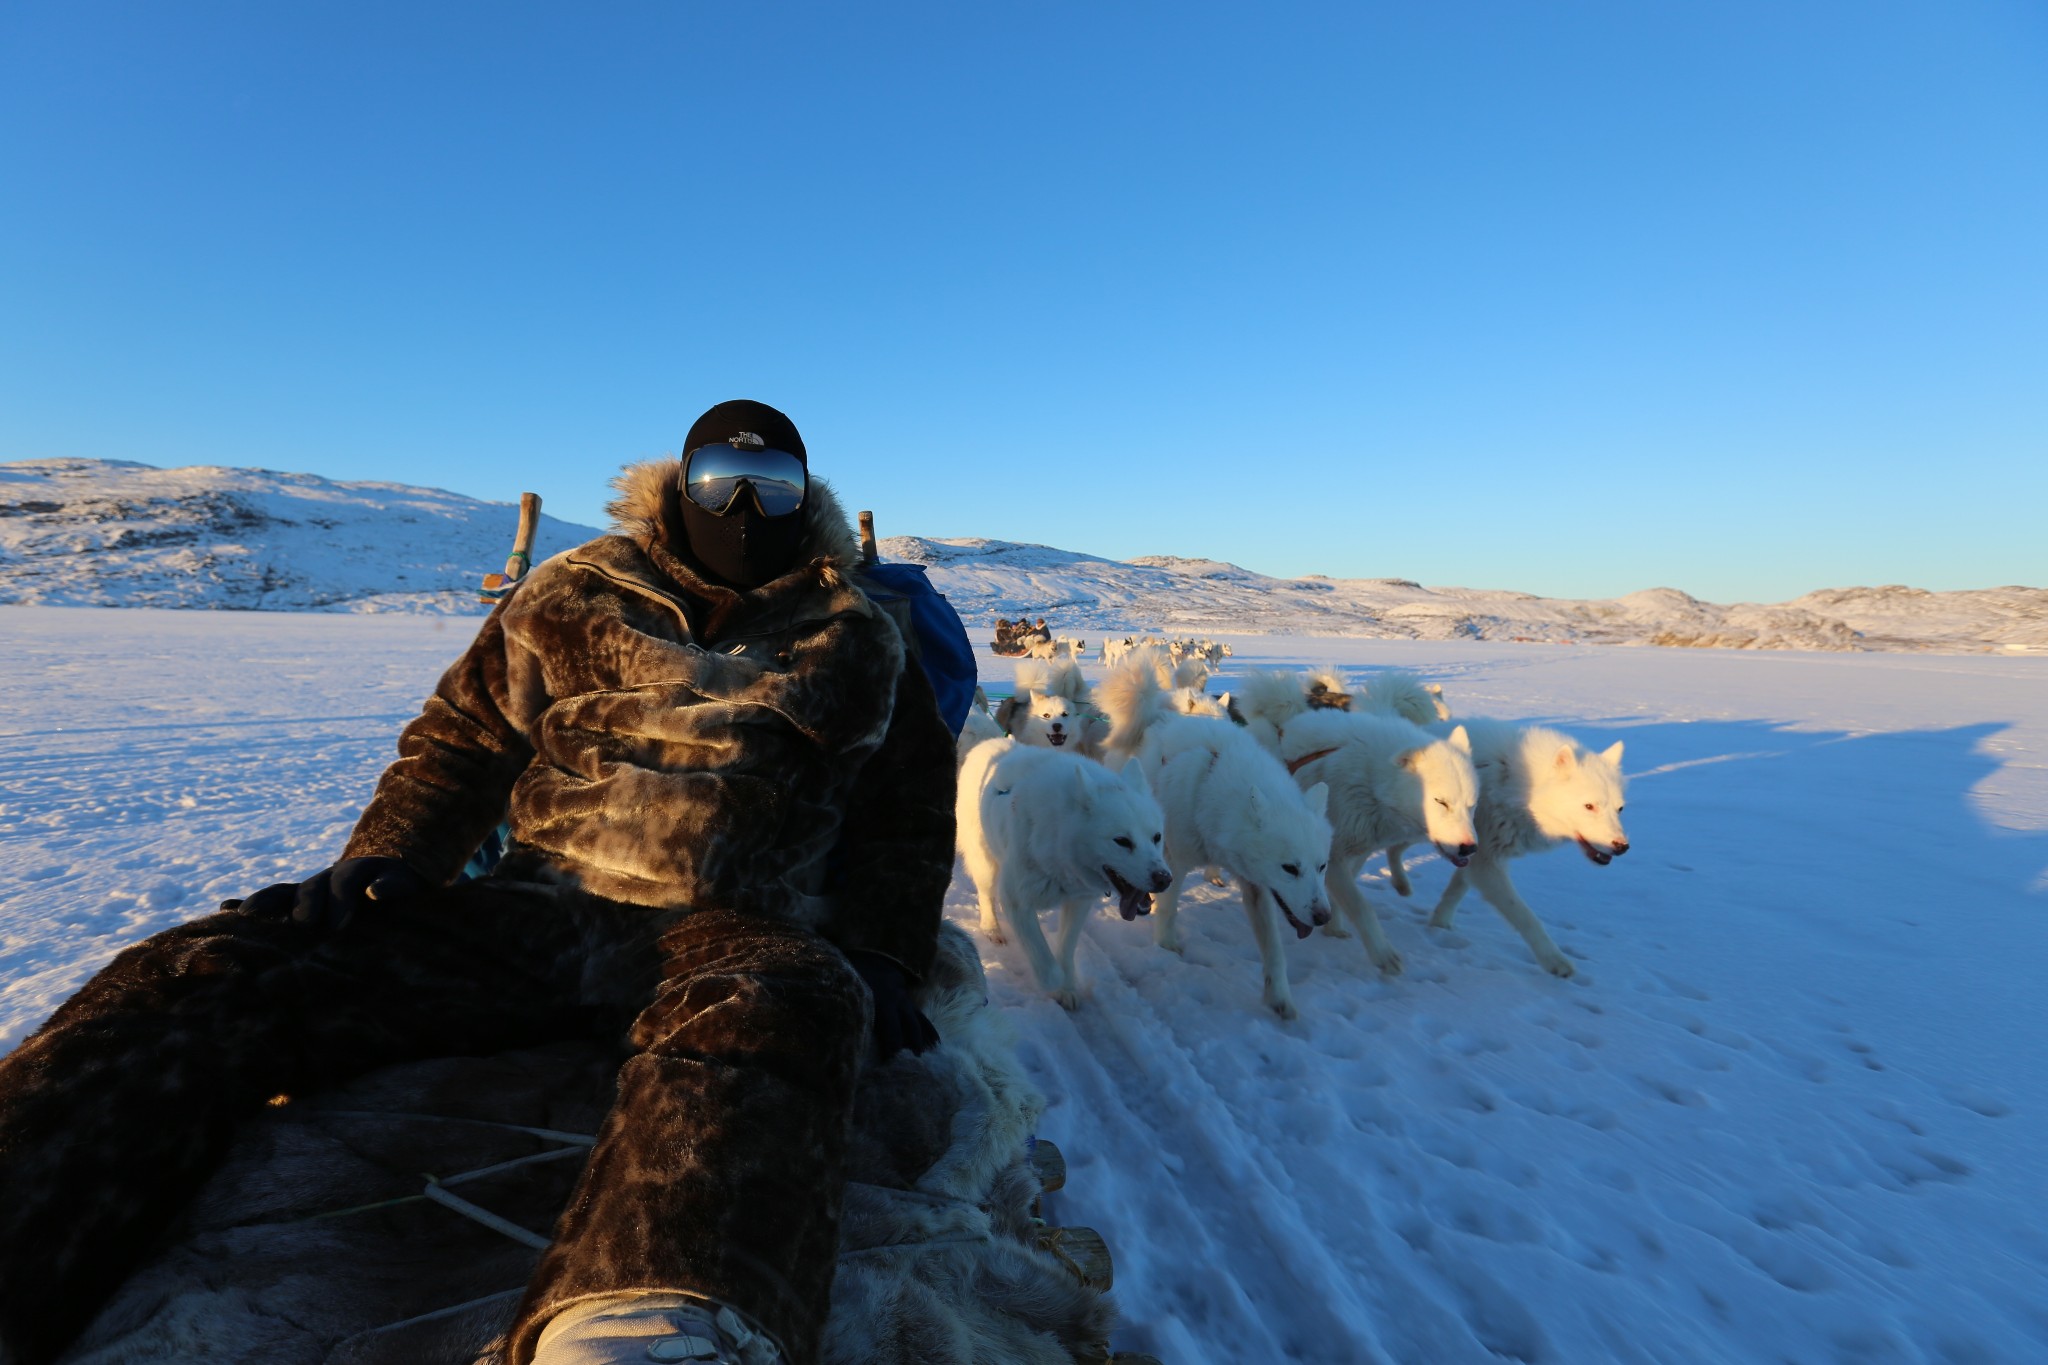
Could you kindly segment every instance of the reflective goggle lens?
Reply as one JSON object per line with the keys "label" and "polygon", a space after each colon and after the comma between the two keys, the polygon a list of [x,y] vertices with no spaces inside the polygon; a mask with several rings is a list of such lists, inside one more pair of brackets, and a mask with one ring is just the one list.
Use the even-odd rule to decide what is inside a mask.
{"label": "reflective goggle lens", "polygon": [[802,508],[806,489],[805,464],[793,454],[775,449],[746,449],[719,442],[689,453],[684,487],[691,501],[715,514],[727,513],[744,485],[751,484],[766,516],[784,516]]}

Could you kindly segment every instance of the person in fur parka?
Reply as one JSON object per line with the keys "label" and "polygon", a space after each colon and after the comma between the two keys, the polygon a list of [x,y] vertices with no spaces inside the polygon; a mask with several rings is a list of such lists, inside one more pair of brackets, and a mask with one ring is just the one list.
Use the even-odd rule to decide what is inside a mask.
{"label": "person in fur parka", "polygon": [[[844,1147],[856,1078],[867,1055],[936,1041],[906,992],[930,965],[953,858],[953,740],[895,625],[851,582],[859,545],[787,417],[762,404],[716,406],[693,426],[682,457],[630,467],[617,481],[613,532],[538,565],[495,609],[412,723],[335,866],[150,938],[119,955],[0,1064],[0,1365],[53,1360],[168,1226],[255,1107],[396,1062],[594,1036],[619,1040],[618,1093],[580,1182],[537,1265],[507,1344],[507,1360],[611,1360],[600,1338],[620,1320],[645,1357],[648,1315],[741,1361],[814,1361],[831,1283]],[[488,879],[454,882],[470,853],[502,819],[510,822],[508,851]]]}

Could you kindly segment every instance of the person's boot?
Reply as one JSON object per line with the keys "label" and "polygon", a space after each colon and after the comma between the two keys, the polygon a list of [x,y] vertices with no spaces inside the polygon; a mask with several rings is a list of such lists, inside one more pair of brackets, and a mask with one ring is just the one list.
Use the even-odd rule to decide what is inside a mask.
{"label": "person's boot", "polygon": [[645,1365],[649,1362],[696,1362],[700,1365],[784,1365],[784,1358],[772,1339],[728,1306],[684,1293],[641,1292],[588,1299],[570,1304],[547,1324],[536,1343],[533,1365]]}

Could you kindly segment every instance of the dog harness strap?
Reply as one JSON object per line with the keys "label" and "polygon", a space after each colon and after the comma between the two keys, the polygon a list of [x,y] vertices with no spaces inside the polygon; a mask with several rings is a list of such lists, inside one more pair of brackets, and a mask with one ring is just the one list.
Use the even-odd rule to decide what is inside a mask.
{"label": "dog harness strap", "polygon": [[1300,769],[1317,760],[1335,752],[1338,746],[1331,746],[1298,757],[1287,762],[1287,768],[1291,776],[1299,773]]}

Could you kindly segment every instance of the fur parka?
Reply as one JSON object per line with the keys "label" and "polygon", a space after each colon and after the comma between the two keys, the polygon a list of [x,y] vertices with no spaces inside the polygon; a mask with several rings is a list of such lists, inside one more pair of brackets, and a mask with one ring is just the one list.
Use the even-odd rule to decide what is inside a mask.
{"label": "fur parka", "polygon": [[660,910],[719,908],[792,917],[846,949],[883,953],[920,977],[929,964],[953,857],[953,741],[894,624],[852,582],[859,546],[830,487],[812,478],[797,569],[744,592],[711,581],[679,553],[678,462],[670,458],[629,467],[617,480],[613,532],[537,565],[495,610],[399,740],[400,757],[384,774],[343,855],[398,857],[433,882],[446,883],[508,810],[512,840],[497,874]]}

